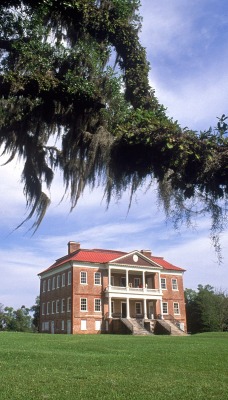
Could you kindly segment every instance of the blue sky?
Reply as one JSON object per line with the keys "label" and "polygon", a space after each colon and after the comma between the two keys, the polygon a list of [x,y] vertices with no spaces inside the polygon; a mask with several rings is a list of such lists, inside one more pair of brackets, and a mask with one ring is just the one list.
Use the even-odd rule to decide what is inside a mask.
{"label": "blue sky", "polygon": [[[84,248],[106,248],[130,251],[136,249],[151,249],[154,255],[162,256],[172,263],[186,269],[184,280],[186,287],[196,289],[198,284],[210,284],[216,288],[224,290],[228,289],[228,258],[227,251],[228,231],[224,232],[221,237],[223,253],[223,264],[219,266],[209,238],[210,219],[199,218],[193,228],[182,227],[176,232],[171,223],[166,221],[165,216],[156,199],[156,186],[145,193],[145,188],[139,189],[128,212],[129,193],[127,191],[120,201],[113,199],[107,211],[101,188],[91,192],[87,189],[75,210],[69,214],[70,204],[67,198],[59,205],[63,192],[61,178],[57,176],[51,192],[52,204],[43,223],[34,236],[29,233],[29,223],[17,230],[13,231],[26,214],[25,200],[20,181],[21,165],[15,162],[0,168],[1,191],[0,196],[0,269],[1,275],[0,302],[7,306],[20,307],[21,305],[32,306],[39,291],[39,281],[37,274],[67,252],[67,244],[69,240],[79,241]],[[228,4],[226,0],[217,1],[213,0],[142,0],[143,27],[140,35],[142,44],[146,48],[151,67],[150,78],[151,86],[155,88],[157,97],[167,108],[167,113],[184,126],[197,130],[216,126],[216,117],[228,113],[228,92],[227,88],[228,76]]]}

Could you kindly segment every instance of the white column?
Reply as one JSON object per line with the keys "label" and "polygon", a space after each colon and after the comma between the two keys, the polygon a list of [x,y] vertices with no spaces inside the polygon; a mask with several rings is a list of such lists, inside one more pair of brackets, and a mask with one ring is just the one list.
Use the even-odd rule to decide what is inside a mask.
{"label": "white column", "polygon": [[111,318],[112,316],[111,307],[111,303],[112,299],[111,296],[109,296],[108,301],[108,318]]}
{"label": "white column", "polygon": [[147,312],[146,303],[146,299],[144,299],[144,319],[147,319]]}
{"label": "white column", "polygon": [[126,288],[130,287],[129,286],[129,272],[127,268],[126,273]]}
{"label": "white column", "polygon": [[129,319],[130,317],[130,311],[129,302],[129,298],[127,298],[126,301],[126,310],[127,308],[126,313],[126,318]]}
{"label": "white column", "polygon": [[143,283],[142,281],[143,285],[143,288],[145,288],[145,271],[143,271]]}
{"label": "white column", "polygon": [[108,287],[111,286],[111,269],[109,266],[108,273]]}

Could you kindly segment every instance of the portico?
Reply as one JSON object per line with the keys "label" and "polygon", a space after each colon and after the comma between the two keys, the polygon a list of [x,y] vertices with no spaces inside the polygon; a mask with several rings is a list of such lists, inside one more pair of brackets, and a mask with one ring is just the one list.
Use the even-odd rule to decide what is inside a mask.
{"label": "portico", "polygon": [[158,314],[162,315],[162,291],[160,285],[160,268],[152,266],[146,267],[137,266],[109,265],[108,272],[108,285],[105,290],[105,296],[108,297],[108,318],[122,317],[127,319],[132,318],[153,319]]}

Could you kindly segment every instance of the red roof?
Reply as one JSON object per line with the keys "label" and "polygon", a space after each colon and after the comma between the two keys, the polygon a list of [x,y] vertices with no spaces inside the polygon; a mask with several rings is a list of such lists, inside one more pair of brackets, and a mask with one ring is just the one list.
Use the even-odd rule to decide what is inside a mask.
{"label": "red roof", "polygon": [[[84,262],[104,264],[108,262],[113,261],[118,258],[126,255],[130,253],[125,252],[112,250],[94,249],[88,250],[90,249],[80,249],[70,254],[56,260],[56,262],[48,268],[41,273],[43,273],[58,267],[68,262],[73,261]],[[165,260],[161,257],[150,256],[149,258],[164,269],[169,270],[184,271],[184,269],[173,265]]]}

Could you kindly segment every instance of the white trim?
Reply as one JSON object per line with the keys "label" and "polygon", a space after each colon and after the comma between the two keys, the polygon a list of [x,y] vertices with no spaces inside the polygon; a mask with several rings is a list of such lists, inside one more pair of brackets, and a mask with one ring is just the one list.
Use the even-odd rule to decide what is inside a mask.
{"label": "white trim", "polygon": [[[142,313],[142,302],[140,301],[136,301],[135,304],[135,315],[141,315]],[[139,304],[140,306],[140,312],[137,313],[137,309],[136,305]]]}
{"label": "white trim", "polygon": [[[97,271],[94,272],[94,285],[99,286],[101,286],[101,272]],[[99,283],[97,283],[95,282],[96,280],[96,276],[95,278],[96,274],[99,274]]]}
{"label": "white trim", "polygon": [[[88,276],[87,271],[80,271],[80,284],[83,285],[87,285],[88,283]],[[82,274],[85,274],[83,280],[82,278]],[[85,282],[82,282],[82,279],[83,281],[85,277]]]}
{"label": "white trim", "polygon": [[[174,301],[173,304],[173,311],[174,315],[180,315],[180,307],[179,302]],[[178,307],[178,312],[175,312],[175,308],[174,305],[177,304],[178,305],[177,309]]]}
{"label": "white trim", "polygon": [[[101,312],[102,309],[101,298],[94,298],[94,312],[99,313],[97,312]],[[99,300],[99,305],[100,307],[99,308],[101,309],[97,310],[96,309],[96,301]]]}
{"label": "white trim", "polygon": [[[171,282],[172,290],[174,291],[178,291],[179,290],[178,287],[178,282],[177,278],[171,278]],[[176,284],[174,285],[173,286],[173,281],[176,281]],[[176,286],[176,288],[172,287],[175,286]]]}
{"label": "white trim", "polygon": [[[163,302],[162,303],[162,314],[164,315],[168,315],[169,314],[168,309],[168,303],[169,302],[165,301]],[[164,312],[164,310],[163,305],[166,304],[167,306],[167,312]]]}
{"label": "white trim", "polygon": [[[81,297],[80,299],[80,312],[87,312],[88,310],[88,299],[85,297]],[[81,303],[82,300],[86,300],[86,309],[84,310],[82,310],[82,301]]]}

